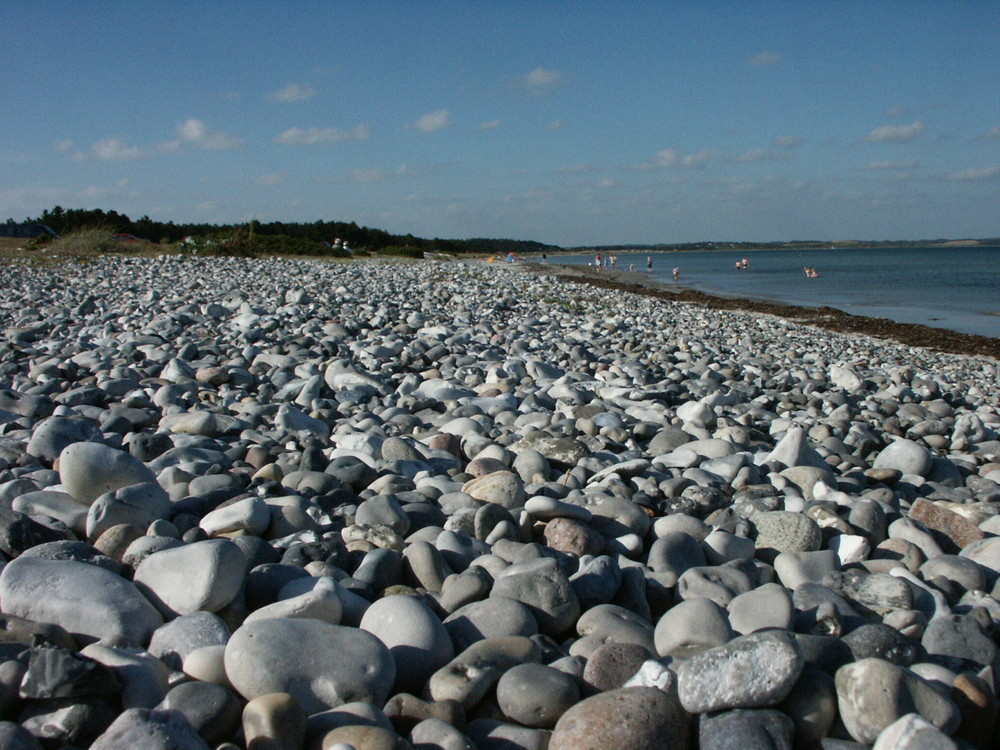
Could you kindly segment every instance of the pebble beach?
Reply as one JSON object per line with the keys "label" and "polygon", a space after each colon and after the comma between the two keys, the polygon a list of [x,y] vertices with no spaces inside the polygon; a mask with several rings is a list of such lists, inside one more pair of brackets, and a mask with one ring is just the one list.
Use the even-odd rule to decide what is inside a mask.
{"label": "pebble beach", "polygon": [[236,750],[916,750],[999,747],[997,678],[1000,611],[1000,362],[988,356],[949,353],[823,329],[775,315],[722,309],[557,278],[554,272],[467,260],[404,262],[220,258],[168,255],[0,265],[0,693],[0,750],[162,748]]}

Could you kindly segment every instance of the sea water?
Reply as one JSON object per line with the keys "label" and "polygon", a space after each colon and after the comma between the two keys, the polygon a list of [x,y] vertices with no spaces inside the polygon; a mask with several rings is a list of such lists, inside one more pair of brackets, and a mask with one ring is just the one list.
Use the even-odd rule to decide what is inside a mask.
{"label": "sea water", "polygon": [[[1000,338],[1000,247],[934,247],[878,248],[853,247],[849,248],[619,253],[615,270],[645,272],[649,256],[653,261],[652,278],[667,285],[676,283],[721,296],[754,298],[805,306],[828,306],[856,315],[887,318],[901,323],[917,323],[961,332]],[[594,254],[552,256],[552,262],[572,264],[594,264]],[[736,270],[736,262],[746,257],[748,268]],[[818,276],[807,277],[804,268],[814,268]],[[678,269],[679,281],[673,280],[673,268]]]}

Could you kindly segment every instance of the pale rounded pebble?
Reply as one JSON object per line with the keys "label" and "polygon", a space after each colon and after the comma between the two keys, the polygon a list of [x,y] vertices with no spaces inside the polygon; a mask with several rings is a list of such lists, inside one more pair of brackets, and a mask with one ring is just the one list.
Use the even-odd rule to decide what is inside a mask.
{"label": "pale rounded pebble", "polygon": [[611,748],[627,748],[631,750],[686,750],[689,746],[689,717],[680,704],[676,695],[651,688],[631,687],[607,692],[585,699],[564,713],[553,731],[549,744],[549,750],[607,750]]}
{"label": "pale rounded pebble", "polygon": [[471,602],[457,609],[446,617],[443,623],[457,651],[462,651],[477,641],[489,638],[512,636],[534,636],[538,631],[537,623],[529,608],[520,602],[505,596],[492,596],[481,601]]}
{"label": "pale rounded pebble", "polygon": [[311,589],[297,596],[285,598],[251,612],[244,619],[244,624],[258,620],[274,618],[309,618],[321,620],[335,625],[340,624],[343,610],[343,606],[338,589],[340,588],[332,579],[325,577],[319,579]]}
{"label": "pale rounded pebble", "polygon": [[57,624],[68,631],[92,639],[122,639],[126,642],[138,645],[147,645],[154,631],[163,624],[162,616],[131,582],[101,567],[71,560],[58,561],[27,557],[20,557],[6,564],[0,574],[0,598],[5,613],[40,622]]}
{"label": "pale rounded pebble", "polygon": [[914,712],[949,735],[959,726],[960,711],[949,697],[912,671],[877,658],[866,658],[839,668],[835,675],[840,717],[852,737],[862,743],[874,743],[883,730],[908,713]]}
{"label": "pale rounded pebble", "polygon": [[879,735],[873,746],[873,750],[957,750],[958,746],[949,736],[917,714],[911,713],[903,716],[883,730]]}
{"label": "pale rounded pebble", "polygon": [[67,446],[59,455],[59,466],[60,480],[65,490],[79,502],[89,505],[101,495],[130,485],[156,482],[156,477],[149,468],[129,454],[97,442],[78,442]]}
{"label": "pale rounded pebble", "polygon": [[512,636],[486,639],[476,642],[453,658],[449,663],[435,672],[427,682],[425,693],[435,701],[452,700],[459,702],[467,709],[474,707],[496,683],[505,671],[519,664],[539,662],[541,655],[541,650],[537,643],[525,637]]}
{"label": "pale rounded pebble", "polygon": [[302,747],[306,732],[306,713],[293,696],[287,693],[279,692],[259,696],[247,702],[242,713],[242,728],[248,747],[266,746],[270,750],[297,750]]}
{"label": "pale rounded pebble", "polygon": [[686,711],[698,713],[735,708],[756,708],[776,705],[790,692],[804,665],[803,656],[794,638],[786,632],[773,630],[743,636],[695,655],[679,664],[677,668],[679,697]]}
{"label": "pale rounded pebble", "polygon": [[538,728],[552,728],[563,713],[580,700],[580,693],[576,683],[572,677],[549,666],[538,664],[520,664],[506,671],[499,680],[496,687],[497,702],[505,716],[522,725]]}
{"label": "pale rounded pebble", "polygon": [[[248,700],[271,693],[289,692],[307,713],[313,713],[356,700],[369,700],[380,705],[388,696],[395,678],[395,666],[391,655],[383,643],[369,633],[312,619],[262,619],[245,625],[235,631],[226,646],[225,659],[226,672],[234,688]],[[288,649],[289,643],[294,643],[296,648]]]}
{"label": "pale rounded pebble", "polygon": [[182,671],[194,679],[229,687],[231,685],[225,671],[224,659],[225,651],[225,644],[199,647],[193,650],[184,657],[182,664]]}
{"label": "pale rounded pebble", "polygon": [[531,610],[541,632],[554,636],[562,635],[574,625],[580,614],[579,603],[567,577],[553,560],[544,558],[511,565],[496,578],[489,596],[503,596],[522,602]]}
{"label": "pale rounded pebble", "polygon": [[712,600],[705,598],[693,598],[681,602],[666,612],[657,623],[654,634],[656,652],[661,656],[689,657],[730,641],[735,635],[726,610]]}
{"label": "pale rounded pebble", "polygon": [[396,673],[395,692],[419,693],[429,677],[454,657],[454,647],[447,630],[435,613],[418,598],[410,596],[386,596],[376,601],[366,610],[359,627],[377,637],[389,650],[394,660]]}
{"label": "pale rounded pebble", "polygon": [[241,549],[231,541],[219,539],[203,541],[163,550],[144,559],[135,571],[134,581],[167,618],[203,611],[216,612],[231,602],[240,591],[246,571],[246,558]]}

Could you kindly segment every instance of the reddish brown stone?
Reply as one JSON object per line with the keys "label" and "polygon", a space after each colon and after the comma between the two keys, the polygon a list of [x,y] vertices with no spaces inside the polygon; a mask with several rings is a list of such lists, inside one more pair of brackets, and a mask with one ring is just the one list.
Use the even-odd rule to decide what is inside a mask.
{"label": "reddish brown stone", "polygon": [[439,433],[430,439],[428,444],[431,449],[445,451],[457,457],[462,457],[461,440],[457,435],[449,433]]}
{"label": "reddish brown stone", "polygon": [[604,539],[601,534],[582,522],[567,518],[554,518],[546,524],[544,534],[547,545],[556,550],[577,556],[588,555],[599,555],[604,549]]}
{"label": "reddish brown stone", "polygon": [[924,499],[919,499],[914,502],[910,511],[910,518],[919,521],[929,528],[937,531],[945,535],[961,549],[971,543],[985,538],[985,533],[978,528],[973,522],[960,515]]}

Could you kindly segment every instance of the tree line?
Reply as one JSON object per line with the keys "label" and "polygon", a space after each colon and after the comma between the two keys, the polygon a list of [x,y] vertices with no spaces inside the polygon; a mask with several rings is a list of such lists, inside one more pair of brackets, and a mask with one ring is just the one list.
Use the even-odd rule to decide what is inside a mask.
{"label": "tree line", "polygon": [[[136,220],[114,210],[65,208],[57,205],[35,218],[28,218],[22,223],[46,225],[61,236],[88,229],[101,228],[116,234],[129,234],[156,243],[175,243],[188,238],[206,238],[238,233],[264,237],[282,237],[332,245],[337,238],[357,251],[376,253],[391,248],[412,248],[416,251],[456,254],[492,254],[552,252],[560,248],[531,241],[480,238],[462,239],[420,238],[411,234],[399,235],[379,229],[360,226],[355,222],[317,221],[311,223],[267,222],[253,221],[248,224],[220,224],[160,222],[145,215]],[[11,218],[6,223],[17,223]]]}

